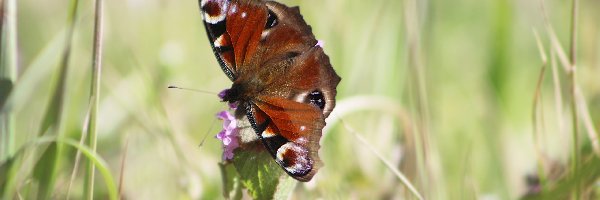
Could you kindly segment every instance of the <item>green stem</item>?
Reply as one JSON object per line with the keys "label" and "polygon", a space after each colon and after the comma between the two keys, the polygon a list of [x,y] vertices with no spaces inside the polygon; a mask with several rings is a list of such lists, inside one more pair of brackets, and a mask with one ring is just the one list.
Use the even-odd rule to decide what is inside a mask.
{"label": "green stem", "polygon": [[[16,26],[17,10],[16,0],[6,0],[4,1],[0,1],[0,11],[4,12],[4,16],[0,18],[0,35],[1,33],[0,48],[0,108],[2,108],[12,89],[17,78],[17,30]],[[10,158],[14,154],[15,142],[14,119],[12,112],[0,112],[0,140],[2,140],[2,148],[0,148],[0,161]]]}
{"label": "green stem", "polygon": [[[94,38],[93,45],[92,76],[91,91],[90,96],[92,105],[90,110],[88,135],[89,137],[88,144],[94,154],[96,152],[97,144],[97,119],[98,105],[100,93],[99,89],[101,77],[102,55],[103,18],[103,0],[96,0],[95,9]],[[90,160],[87,169],[85,184],[85,199],[93,199],[94,185],[94,173],[95,169],[93,164]]]}
{"label": "green stem", "polygon": [[[580,157],[579,153],[580,149],[579,134],[579,120],[576,97],[576,89],[577,85],[576,76],[576,66],[577,32],[577,18],[578,0],[572,0],[572,13],[570,33],[571,33],[570,40],[570,44],[569,59],[571,66],[569,73],[569,78],[571,82],[570,89],[571,97],[571,104],[573,131],[573,151],[572,166],[573,174],[577,174],[578,166],[580,162]],[[579,195],[581,191],[581,186],[579,182],[576,183],[576,188],[574,191],[574,198],[579,200]]]}

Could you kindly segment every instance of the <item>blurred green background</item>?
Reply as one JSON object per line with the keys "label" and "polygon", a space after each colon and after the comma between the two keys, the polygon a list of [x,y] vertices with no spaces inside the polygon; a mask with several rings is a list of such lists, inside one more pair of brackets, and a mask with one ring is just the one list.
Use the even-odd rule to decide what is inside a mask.
{"label": "blurred green background", "polygon": [[[311,182],[298,185],[292,198],[357,199],[383,199],[414,198],[386,165],[370,150],[370,146],[399,168],[427,199],[517,199],[529,191],[525,176],[543,175],[560,186],[560,176],[552,177],[550,167],[568,171],[573,153],[570,81],[550,42],[552,35],[545,25],[541,7],[542,1],[558,40],[567,54],[569,49],[571,1],[465,0],[448,1],[386,0],[361,1],[357,0],[281,0],[288,5],[297,5],[318,39],[325,41],[325,50],[342,81],[338,87],[338,105],[322,138],[320,154],[325,165]],[[197,1],[141,0],[105,0],[104,53],[97,118],[98,154],[105,160],[116,183],[122,178],[122,196],[128,199],[221,199],[221,177],[217,163],[221,160],[221,143],[213,138],[219,125],[214,116],[225,107],[215,95],[166,89],[170,85],[218,92],[231,84],[219,67],[209,45],[202,23]],[[17,0],[17,76],[9,108],[3,107],[2,114],[11,118],[1,121],[10,129],[3,129],[0,181],[11,175],[17,177],[10,191],[33,199],[43,185],[31,174],[45,145],[30,144],[45,133],[42,123],[59,76],[64,34],[68,29],[69,1]],[[61,131],[47,134],[79,141],[89,109],[94,11],[94,1],[81,1],[78,6],[66,79],[63,107],[57,110]],[[587,124],[600,128],[600,1],[580,1],[578,17],[577,82],[591,117]],[[51,197],[61,199],[66,197],[75,161],[75,148],[65,148],[58,156]],[[83,198],[84,169],[80,166],[69,195],[73,199]],[[579,136],[583,159],[589,154],[590,132],[582,121]],[[95,197],[102,200],[108,195],[104,179],[96,173]],[[545,70],[540,99],[534,104],[537,83],[543,66]],[[544,65],[533,31],[538,33],[548,60]],[[23,158],[17,162],[7,162],[13,153],[22,151]],[[536,122],[532,120],[534,105],[540,107]],[[558,80],[561,101],[557,101],[554,87]],[[366,138],[368,145],[359,141],[352,131]],[[552,60],[556,63],[557,79],[553,79]],[[198,146],[207,132],[211,132],[202,147]],[[10,165],[19,166],[17,171],[7,170]],[[538,138],[534,134],[534,127],[538,128]],[[594,191],[598,187],[593,185],[587,189]],[[541,151],[536,155],[536,143]]]}

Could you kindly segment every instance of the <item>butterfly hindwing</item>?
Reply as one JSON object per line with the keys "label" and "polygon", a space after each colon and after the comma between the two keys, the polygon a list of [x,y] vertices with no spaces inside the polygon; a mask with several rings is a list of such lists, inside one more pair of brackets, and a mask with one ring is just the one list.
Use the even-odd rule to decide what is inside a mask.
{"label": "butterfly hindwing", "polygon": [[340,80],[331,67],[327,57],[320,46],[314,46],[291,61],[292,63],[282,77],[269,86],[263,93],[259,94],[253,102],[253,106],[251,118],[259,124],[255,130],[260,138],[280,166],[290,175],[299,180],[306,181],[311,179],[318,169],[321,162],[317,152],[320,148],[319,143],[325,123],[324,119],[335,106],[336,87]]}
{"label": "butterfly hindwing", "polygon": [[292,63],[284,74],[270,85],[275,87],[267,87],[265,93],[273,95],[282,95],[287,98],[298,102],[310,104],[320,108],[325,118],[329,115],[335,106],[335,97],[337,93],[336,88],[341,79],[335,72],[330,63],[328,57],[323,51],[322,47],[318,46],[313,46],[293,59]]}
{"label": "butterfly hindwing", "polygon": [[308,104],[295,102],[287,99],[275,97],[262,97],[263,101],[253,102],[251,114],[248,116],[251,122],[255,122],[257,128],[260,133],[258,136],[278,164],[291,176],[300,181],[307,181],[311,179],[318,170],[321,164],[318,154],[321,131],[325,124],[323,116],[317,108]]}

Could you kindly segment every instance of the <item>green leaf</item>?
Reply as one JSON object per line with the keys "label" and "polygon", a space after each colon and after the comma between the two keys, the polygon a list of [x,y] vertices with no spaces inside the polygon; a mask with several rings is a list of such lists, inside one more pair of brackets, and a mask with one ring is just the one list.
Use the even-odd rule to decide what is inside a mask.
{"label": "green leaf", "polygon": [[[46,152],[50,150],[52,145],[66,145],[66,147],[71,147],[81,151],[83,155],[93,163],[104,179],[106,188],[108,193],[108,199],[114,200],[118,199],[118,191],[113,177],[106,161],[95,152],[94,152],[88,147],[80,144],[76,141],[71,139],[60,139],[53,136],[44,136],[35,139],[32,141],[22,146],[11,159],[24,158],[26,150],[31,149],[39,150],[41,148],[46,148]],[[5,184],[3,188],[4,192],[0,190],[1,195],[0,199],[17,199],[14,194],[18,184],[15,182],[14,175],[22,177],[27,177],[31,174],[27,172],[19,174],[16,173],[20,166],[18,161],[12,160],[13,161],[3,163],[0,167],[0,175],[4,173],[8,175],[6,181],[3,176],[0,176],[0,183]],[[49,142],[49,147],[45,147]],[[49,197],[44,199],[50,199]]]}
{"label": "green leaf", "polygon": [[221,170],[223,182],[223,196],[227,199],[238,200],[242,198],[242,187],[241,178],[239,174],[231,163],[219,163],[219,166]]}
{"label": "green leaf", "polygon": [[284,200],[289,199],[289,197],[292,193],[298,183],[298,181],[286,175],[285,175],[280,178],[276,191],[275,189],[275,194],[273,195],[273,199]]}
{"label": "green leaf", "polygon": [[7,185],[9,175],[11,175],[11,172],[10,172],[13,166],[13,162],[14,163],[12,158],[9,158],[4,162],[0,164],[0,197],[2,197],[6,191],[5,189],[6,183]]}
{"label": "green leaf", "polygon": [[13,88],[13,84],[12,80],[0,77],[0,109],[1,109],[8,98],[8,96],[12,90]]}
{"label": "green leaf", "polygon": [[264,151],[256,151],[239,148],[235,153],[233,163],[239,174],[243,185],[248,191],[249,195],[254,199],[286,199],[293,191],[297,183],[297,181],[288,176],[274,160],[268,152]]}
{"label": "green leaf", "polygon": [[55,178],[58,152],[58,148],[57,143],[50,143],[50,144],[41,156],[40,160],[36,163],[34,172],[34,176],[39,182],[39,190],[37,199],[49,199],[53,193]]}

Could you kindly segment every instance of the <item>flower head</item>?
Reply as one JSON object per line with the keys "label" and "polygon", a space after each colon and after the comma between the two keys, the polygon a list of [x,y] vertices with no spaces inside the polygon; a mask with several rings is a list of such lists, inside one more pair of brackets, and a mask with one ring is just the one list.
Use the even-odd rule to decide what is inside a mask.
{"label": "flower head", "polygon": [[237,121],[234,116],[227,111],[222,111],[217,114],[217,118],[223,120],[223,129],[216,136],[216,138],[222,141],[223,147],[223,160],[231,160],[233,157],[233,150],[239,147],[238,138],[238,134]]}
{"label": "flower head", "polygon": [[[225,110],[217,113],[216,117],[224,122],[222,126],[223,128],[216,136],[216,138],[222,141],[223,147],[223,160],[231,160],[233,157],[233,150],[239,147],[238,139],[238,135],[237,120],[229,111]],[[229,89],[225,89],[218,94],[218,96],[222,101],[226,94]],[[236,103],[229,103],[229,109],[236,109],[237,105],[237,101]]]}

